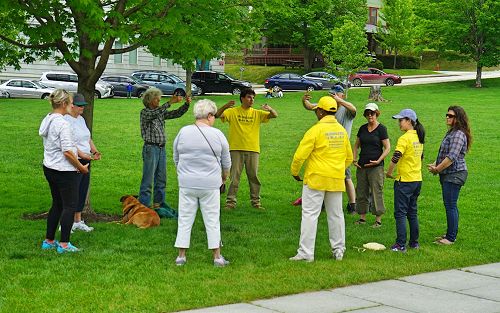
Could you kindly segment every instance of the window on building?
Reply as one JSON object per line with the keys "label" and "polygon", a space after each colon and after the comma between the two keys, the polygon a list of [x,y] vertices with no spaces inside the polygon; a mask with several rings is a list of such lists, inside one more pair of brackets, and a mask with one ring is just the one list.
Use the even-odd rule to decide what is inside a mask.
{"label": "window on building", "polygon": [[377,24],[378,8],[374,7],[369,7],[369,15],[368,24],[374,25],[378,25]]}
{"label": "window on building", "polygon": [[156,56],[154,56],[153,61],[153,65],[156,66],[160,66],[161,64],[161,58]]}
{"label": "window on building", "polygon": [[129,52],[129,64],[134,65],[138,64],[137,63],[138,56],[137,51],[137,49],[134,50]]}
{"label": "window on building", "polygon": [[[114,54],[114,63],[117,64],[121,64],[123,62],[122,59],[122,54]],[[114,49],[122,49],[123,47],[122,43],[116,40]]]}

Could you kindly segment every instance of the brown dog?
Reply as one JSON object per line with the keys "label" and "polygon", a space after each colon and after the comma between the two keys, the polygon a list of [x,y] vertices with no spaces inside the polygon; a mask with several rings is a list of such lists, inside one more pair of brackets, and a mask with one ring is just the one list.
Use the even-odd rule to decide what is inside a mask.
{"label": "brown dog", "polygon": [[133,224],[140,228],[147,228],[160,225],[160,218],[157,213],[153,210],[145,206],[137,200],[137,198],[131,195],[126,195],[121,197],[120,201],[122,202],[123,210],[122,224]]}

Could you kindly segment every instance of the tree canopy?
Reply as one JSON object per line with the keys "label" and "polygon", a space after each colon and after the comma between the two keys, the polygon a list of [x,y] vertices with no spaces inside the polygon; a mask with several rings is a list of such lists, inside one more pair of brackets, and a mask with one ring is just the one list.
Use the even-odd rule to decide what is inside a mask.
{"label": "tree canopy", "polygon": [[482,68],[495,66],[500,64],[500,29],[498,25],[500,21],[500,2],[496,0],[425,0],[420,3],[416,12],[419,20],[419,40],[421,44],[441,51],[447,49],[456,51],[468,57],[476,62],[476,87],[481,87]]}
{"label": "tree canopy", "polygon": [[304,48],[304,66],[307,71],[311,68],[315,51],[321,51],[331,40],[332,31],[344,25],[346,20],[366,22],[367,13],[366,1],[362,0],[339,1],[337,0],[285,0],[275,4],[271,4],[265,8],[265,12],[264,35],[272,42],[278,44],[285,44]]}

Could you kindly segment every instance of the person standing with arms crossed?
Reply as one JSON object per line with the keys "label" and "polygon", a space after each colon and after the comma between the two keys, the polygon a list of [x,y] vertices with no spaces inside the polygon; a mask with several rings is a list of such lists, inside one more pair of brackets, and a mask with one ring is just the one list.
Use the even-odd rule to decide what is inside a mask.
{"label": "person standing with arms crossed", "polygon": [[262,110],[258,110],[253,108],[255,93],[253,89],[248,88],[241,91],[240,98],[241,106],[234,108],[235,102],[230,101],[219,109],[216,114],[216,118],[220,117],[223,122],[229,122],[229,143],[232,166],[230,172],[230,178],[231,182],[228,191],[225,209],[234,209],[238,200],[236,199],[242,170],[244,166],[249,183],[251,202],[252,207],[263,210],[263,206],[261,205],[260,190],[261,184],[257,176],[259,163],[260,149],[260,123],[267,123],[269,119],[278,117],[278,113],[267,104],[262,105]]}
{"label": "person standing with arms crossed", "polygon": [[[344,127],[350,138],[353,121],[356,115],[357,109],[353,104],[345,100],[344,88],[339,85],[335,85],[330,89],[329,94],[337,103],[338,109],[335,115],[336,120]],[[356,197],[355,188],[351,178],[351,172],[349,166],[346,170],[345,180],[346,192],[348,196],[347,212],[350,214],[355,214],[356,210]],[[302,102],[305,109],[310,110],[315,110],[316,104],[310,103],[311,95],[307,93],[302,97]],[[298,198],[294,203],[300,204],[299,199]]]}

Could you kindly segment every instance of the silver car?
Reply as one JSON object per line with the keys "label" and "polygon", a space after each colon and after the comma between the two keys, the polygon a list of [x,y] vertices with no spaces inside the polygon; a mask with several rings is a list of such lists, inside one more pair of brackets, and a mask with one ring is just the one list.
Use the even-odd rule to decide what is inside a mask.
{"label": "silver car", "polygon": [[37,98],[44,99],[50,95],[55,89],[46,86],[38,82],[25,79],[12,79],[0,85],[0,91],[2,91],[5,97],[10,98]]}
{"label": "silver car", "polygon": [[345,80],[343,81],[334,75],[326,72],[311,72],[304,75],[302,76],[309,80],[316,82],[322,83],[323,87],[323,88],[327,89],[331,88],[336,85],[340,85],[345,88],[349,83],[349,87],[350,87],[350,83],[346,82]]}

